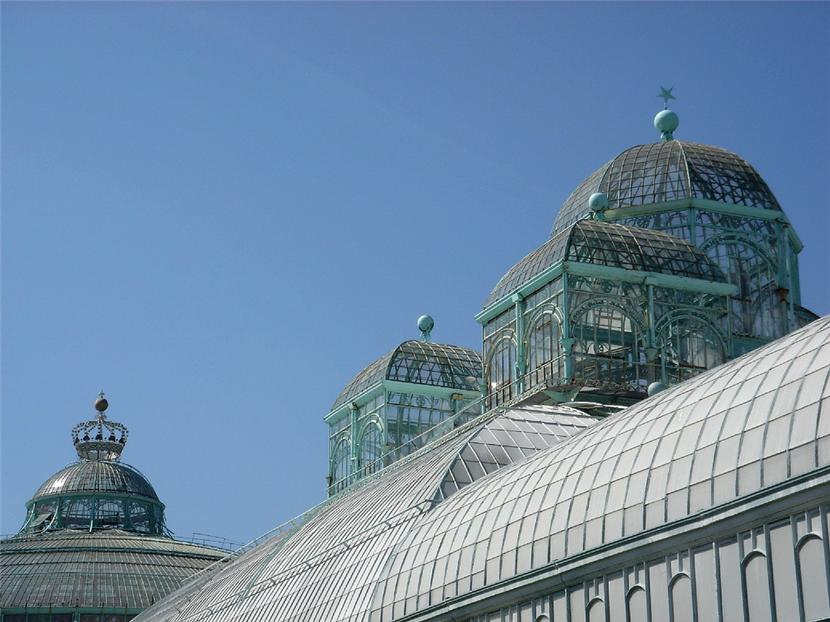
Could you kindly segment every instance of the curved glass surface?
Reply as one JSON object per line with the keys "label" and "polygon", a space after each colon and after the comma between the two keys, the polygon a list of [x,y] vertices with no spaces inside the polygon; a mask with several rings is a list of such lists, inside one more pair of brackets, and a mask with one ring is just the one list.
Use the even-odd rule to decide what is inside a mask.
{"label": "curved glass surface", "polygon": [[373,587],[385,574],[384,562],[421,514],[442,503],[442,499],[468,484],[460,473],[482,480],[495,467],[520,459],[575,434],[596,421],[592,418],[564,407],[517,408],[458,429],[458,434],[447,435],[429,448],[399,461],[374,477],[370,477],[314,515],[287,543],[279,534],[213,573],[208,581],[195,580],[198,591],[186,587],[166,601],[144,613],[140,619],[159,620],[309,619],[352,620],[370,607]]}
{"label": "curved glass surface", "polygon": [[725,277],[719,267],[700,250],[684,240],[664,233],[607,222],[584,219],[576,222],[558,233],[547,242],[524,258],[506,273],[491,292],[483,307],[486,307],[514,291],[545,270],[564,260],[701,279],[709,281],[725,282]]}
{"label": "curved glass surface", "polygon": [[32,501],[45,497],[72,493],[91,492],[132,495],[138,495],[159,501],[157,494],[147,479],[135,469],[123,463],[90,460],[78,462],[68,466],[53,475],[42,484],[33,496]]}
{"label": "curved glass surface", "polygon": [[631,147],[601,167],[578,186],[565,202],[557,215],[552,231],[553,236],[588,213],[587,200],[593,192],[605,192],[608,196],[609,208],[614,209],[658,203],[681,199],[698,198],[751,207],[780,210],[780,205],[763,179],[752,166],[736,154],[718,147],[683,141],[673,140]]}
{"label": "curved glass surface", "polygon": [[436,501],[444,500],[468,485],[505,466],[531,456],[541,449],[553,446],[599,421],[578,410],[563,406],[538,405],[515,408],[483,424],[468,440],[448,468],[436,494]]}
{"label": "curved glass surface", "polygon": [[381,472],[314,515],[287,543],[267,541],[217,571],[197,591],[185,589],[141,615],[139,620],[232,620],[305,619],[389,621],[399,619],[450,599],[590,550],[725,504],[830,464],[830,316],[795,333],[665,391],[558,443],[483,477],[436,503],[435,491],[482,424],[477,422]]}
{"label": "curved glass surface", "polygon": [[479,353],[463,347],[429,342],[410,340],[403,343],[394,350],[376,360],[357,375],[342,391],[332,406],[332,410],[349,401],[370,387],[385,379],[410,383],[477,391],[482,372],[481,358]]}
{"label": "curved glass surface", "polygon": [[121,532],[100,532],[89,534],[64,531],[28,537],[20,536],[0,542],[0,574],[3,586],[0,608],[26,608],[65,607],[94,608],[96,612],[108,609],[144,609],[175,590],[192,574],[207,567],[225,554],[221,551],[164,538],[143,537]]}
{"label": "curved glass surface", "polygon": [[[374,619],[391,620],[452,597],[708,509],[830,464],[830,316],[801,330],[655,396],[613,416],[569,440],[504,469],[458,493],[419,519],[389,561],[390,575],[375,589]],[[426,596],[423,603],[410,595]]]}

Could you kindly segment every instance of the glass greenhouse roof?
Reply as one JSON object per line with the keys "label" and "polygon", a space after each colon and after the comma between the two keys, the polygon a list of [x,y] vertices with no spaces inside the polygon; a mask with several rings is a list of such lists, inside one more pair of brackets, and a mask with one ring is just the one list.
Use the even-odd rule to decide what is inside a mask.
{"label": "glass greenhouse roof", "polygon": [[507,465],[525,458],[544,448],[552,446],[596,423],[597,419],[589,416],[580,411],[563,406],[548,406],[542,405],[514,408],[499,416],[484,423],[467,441],[447,470],[437,492],[436,501],[444,500],[471,483]]}
{"label": "glass greenhouse roof", "polygon": [[672,140],[632,147],[601,167],[579,185],[564,203],[557,216],[552,231],[552,236],[574,223],[588,212],[587,201],[593,192],[606,192],[611,209],[639,206],[682,199],[698,198],[751,207],[780,210],[780,205],[763,179],[752,166],[739,156],[723,148],[683,141]]}
{"label": "glass greenhouse roof", "polygon": [[114,531],[90,533],[64,531],[34,536],[13,538],[0,542],[0,573],[3,585],[0,608],[72,607],[144,609],[176,589],[192,574],[207,567],[225,554],[221,551],[164,538],[156,538]]}
{"label": "glass greenhouse roof", "polygon": [[393,351],[379,358],[354,377],[337,398],[333,405],[332,410],[349,401],[370,387],[385,379],[401,382],[453,388],[461,390],[478,391],[478,383],[482,376],[481,354],[473,350],[457,346],[422,341],[410,340],[404,342]]}
{"label": "glass greenhouse roof", "polygon": [[576,222],[559,232],[543,245],[522,259],[501,278],[484,303],[485,308],[514,291],[537,275],[561,261],[573,261],[620,268],[681,276],[718,282],[726,282],[725,277],[719,267],[702,252],[686,241],[664,233],[613,223],[584,219]]}
{"label": "glass greenhouse roof", "polygon": [[196,576],[193,587],[209,586],[207,592],[197,593],[188,584],[174,597],[145,613],[148,620],[193,620],[290,619],[294,620],[349,619],[349,613],[367,609],[372,586],[382,571],[382,562],[417,516],[469,484],[464,475],[476,481],[498,466],[521,460],[596,423],[596,419],[568,407],[533,407],[516,409],[468,425],[424,451],[400,461],[382,471],[383,475],[363,481],[358,487],[315,514],[287,543],[278,535],[213,573],[207,584]]}
{"label": "glass greenhouse roof", "polygon": [[92,460],[74,463],[57,472],[44,482],[35,493],[32,501],[44,497],[77,493],[94,493],[136,495],[159,501],[157,494],[148,480],[135,468],[120,462],[109,462]]}
{"label": "glass greenhouse roof", "polygon": [[727,505],[830,465],[830,316],[801,330],[678,385],[477,480],[436,503],[435,491],[447,477],[447,470],[482,429],[479,421],[367,479],[366,483],[321,510],[278,550],[267,541],[213,573],[207,582],[195,581],[198,591],[185,588],[143,613],[138,620],[213,621],[281,619],[384,622],[400,619],[468,593],[605,546],[603,555],[664,524],[683,525],[687,516]]}

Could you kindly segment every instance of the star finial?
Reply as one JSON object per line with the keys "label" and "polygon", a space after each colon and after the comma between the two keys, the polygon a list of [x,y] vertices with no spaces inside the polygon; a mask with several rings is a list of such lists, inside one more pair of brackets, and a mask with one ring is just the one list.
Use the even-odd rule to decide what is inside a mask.
{"label": "star finial", "polygon": [[661,84],[660,89],[660,93],[657,97],[664,100],[664,108],[668,109],[668,104],[669,100],[676,99],[672,93],[673,87],[666,89]]}

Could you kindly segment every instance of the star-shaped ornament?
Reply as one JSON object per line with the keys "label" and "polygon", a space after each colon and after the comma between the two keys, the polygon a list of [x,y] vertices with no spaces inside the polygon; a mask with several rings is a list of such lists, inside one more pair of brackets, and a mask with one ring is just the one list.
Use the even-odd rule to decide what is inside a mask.
{"label": "star-shaped ornament", "polygon": [[664,100],[665,107],[667,107],[669,100],[676,99],[672,93],[673,87],[667,89],[661,86],[660,87],[660,93],[657,97]]}

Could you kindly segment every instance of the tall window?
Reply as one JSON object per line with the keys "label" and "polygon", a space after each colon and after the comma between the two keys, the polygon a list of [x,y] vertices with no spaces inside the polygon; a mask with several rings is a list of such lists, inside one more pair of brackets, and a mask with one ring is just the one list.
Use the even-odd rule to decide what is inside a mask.
{"label": "tall window", "polygon": [[383,437],[381,429],[374,423],[369,423],[364,429],[361,439],[360,446],[360,470],[363,475],[367,475],[373,473],[381,468],[380,460],[382,456],[383,444]]}
{"label": "tall window", "polygon": [[65,501],[62,510],[63,515],[62,520],[63,526],[72,529],[87,529],[91,526],[91,522],[93,514],[94,503],[93,499],[83,498]]}
{"label": "tall window", "polygon": [[342,440],[338,442],[332,455],[331,466],[331,480],[330,489],[332,494],[341,490],[348,486],[351,469],[350,450],[349,444],[347,440]]}
{"label": "tall window", "polygon": [[661,328],[658,336],[660,343],[660,362],[666,378],[670,383],[680,382],[724,362],[725,358],[721,339],[714,329],[702,320],[688,316],[682,316],[674,319]]}
{"label": "tall window", "polygon": [[572,323],[572,334],[575,340],[573,352],[574,364],[574,375],[577,379],[625,384],[626,383],[639,384],[642,374],[640,349],[642,336],[638,327],[620,308],[606,304],[599,304],[576,314]]}
{"label": "tall window", "polygon": [[97,504],[95,526],[105,528],[122,528],[125,523],[125,515],[123,505],[121,501],[113,500],[105,501],[100,499]]}
{"label": "tall window", "polygon": [[559,354],[560,327],[557,319],[552,312],[546,312],[539,316],[529,330],[527,343],[528,379],[528,385],[533,386],[543,383],[549,378],[557,378],[562,376],[561,363],[561,358]]}
{"label": "tall window", "polygon": [[502,338],[495,345],[488,359],[487,368],[488,392],[488,407],[493,407],[508,401],[513,395],[512,383],[514,378],[514,373],[516,358],[516,348],[511,338]]}
{"label": "tall window", "polygon": [[718,264],[726,276],[729,283],[737,286],[738,292],[730,298],[730,322],[734,333],[764,337],[777,337],[783,334],[780,296],[779,298],[775,268],[759,249],[746,242],[737,240],[721,240],[706,250],[708,256]]}

